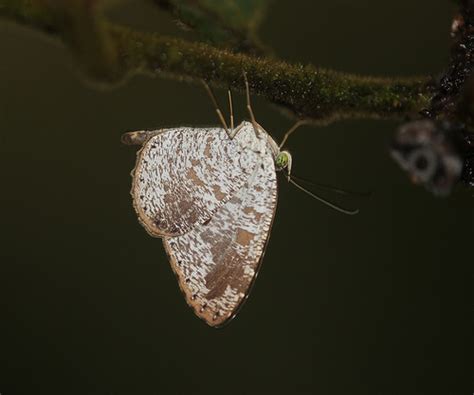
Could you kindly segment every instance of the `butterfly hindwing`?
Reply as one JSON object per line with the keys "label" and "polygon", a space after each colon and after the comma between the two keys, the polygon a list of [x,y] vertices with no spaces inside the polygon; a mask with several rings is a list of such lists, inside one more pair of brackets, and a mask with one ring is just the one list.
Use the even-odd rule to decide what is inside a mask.
{"label": "butterfly hindwing", "polygon": [[274,162],[270,150],[266,148],[250,166],[251,172],[243,186],[233,194],[232,198],[220,207],[208,222],[196,225],[192,230],[180,236],[163,238],[164,245],[187,301],[198,316],[212,326],[220,326],[233,317],[242,303],[247,297],[253,282],[257,275],[269,235],[277,203],[277,183]]}

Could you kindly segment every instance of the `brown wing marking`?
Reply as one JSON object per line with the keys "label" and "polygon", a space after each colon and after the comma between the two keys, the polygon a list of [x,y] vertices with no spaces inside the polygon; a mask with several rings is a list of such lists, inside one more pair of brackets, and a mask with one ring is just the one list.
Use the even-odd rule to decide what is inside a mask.
{"label": "brown wing marking", "polygon": [[255,164],[252,174],[244,185],[230,200],[217,210],[213,217],[205,224],[196,225],[191,231],[183,235],[164,238],[163,242],[170,259],[171,265],[178,278],[180,286],[188,303],[199,317],[212,326],[221,326],[232,318],[248,295],[259,269],[271,228],[277,201],[277,184],[273,158],[269,154],[263,157]]}

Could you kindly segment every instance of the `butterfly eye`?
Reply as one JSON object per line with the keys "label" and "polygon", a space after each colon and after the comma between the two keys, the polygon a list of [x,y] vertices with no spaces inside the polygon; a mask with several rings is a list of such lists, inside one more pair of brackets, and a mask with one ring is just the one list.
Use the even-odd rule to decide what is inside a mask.
{"label": "butterfly eye", "polygon": [[436,168],[436,162],[437,162],[435,153],[431,150],[426,148],[421,148],[412,152],[409,158],[413,175],[420,179],[422,182],[426,182],[430,180],[433,176],[435,172]]}
{"label": "butterfly eye", "polygon": [[275,162],[277,172],[278,171],[282,170],[288,167],[289,162],[290,160],[290,156],[289,152],[285,151],[281,151],[277,156]]}

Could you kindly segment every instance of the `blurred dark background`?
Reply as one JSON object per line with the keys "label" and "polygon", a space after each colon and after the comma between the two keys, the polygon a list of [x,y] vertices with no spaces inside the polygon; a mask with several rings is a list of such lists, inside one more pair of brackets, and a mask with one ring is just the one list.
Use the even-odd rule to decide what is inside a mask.
{"label": "blurred dark background", "polygon": [[[347,207],[361,206],[361,214],[349,218],[325,207],[280,180],[279,205],[262,271],[249,300],[232,324],[220,330],[211,329],[194,316],[181,295],[159,240],[150,238],[138,223],[128,195],[136,149],[120,145],[120,134],[128,130],[169,126],[218,124],[202,87],[172,80],[135,77],[117,89],[100,91],[83,82],[66,48],[33,32],[1,21],[0,26],[0,171],[1,175],[0,314],[0,394],[265,394],[471,394],[473,192],[459,186],[450,198],[438,199],[413,185],[389,157],[387,148],[397,121],[343,121],[327,127],[305,127],[290,139],[295,175],[352,189],[373,191],[370,200],[334,199]],[[262,39],[280,58],[355,73],[391,76],[439,73],[448,62],[449,32],[454,6],[449,1],[401,0],[396,2],[336,0],[322,2],[274,0],[260,30]],[[176,27],[170,16],[145,3],[129,0],[109,12],[112,19],[141,29],[188,37]],[[253,98],[258,121],[278,139],[293,122],[265,101]],[[239,119],[245,116],[242,95],[235,95]]]}

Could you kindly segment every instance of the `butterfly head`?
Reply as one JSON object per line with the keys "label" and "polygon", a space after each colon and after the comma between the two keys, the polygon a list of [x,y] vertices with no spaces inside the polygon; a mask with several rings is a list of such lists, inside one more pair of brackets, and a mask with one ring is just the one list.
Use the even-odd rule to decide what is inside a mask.
{"label": "butterfly head", "polygon": [[277,155],[275,159],[275,166],[277,171],[280,171],[286,169],[289,177],[290,173],[291,175],[292,158],[291,154],[287,151],[280,151]]}

